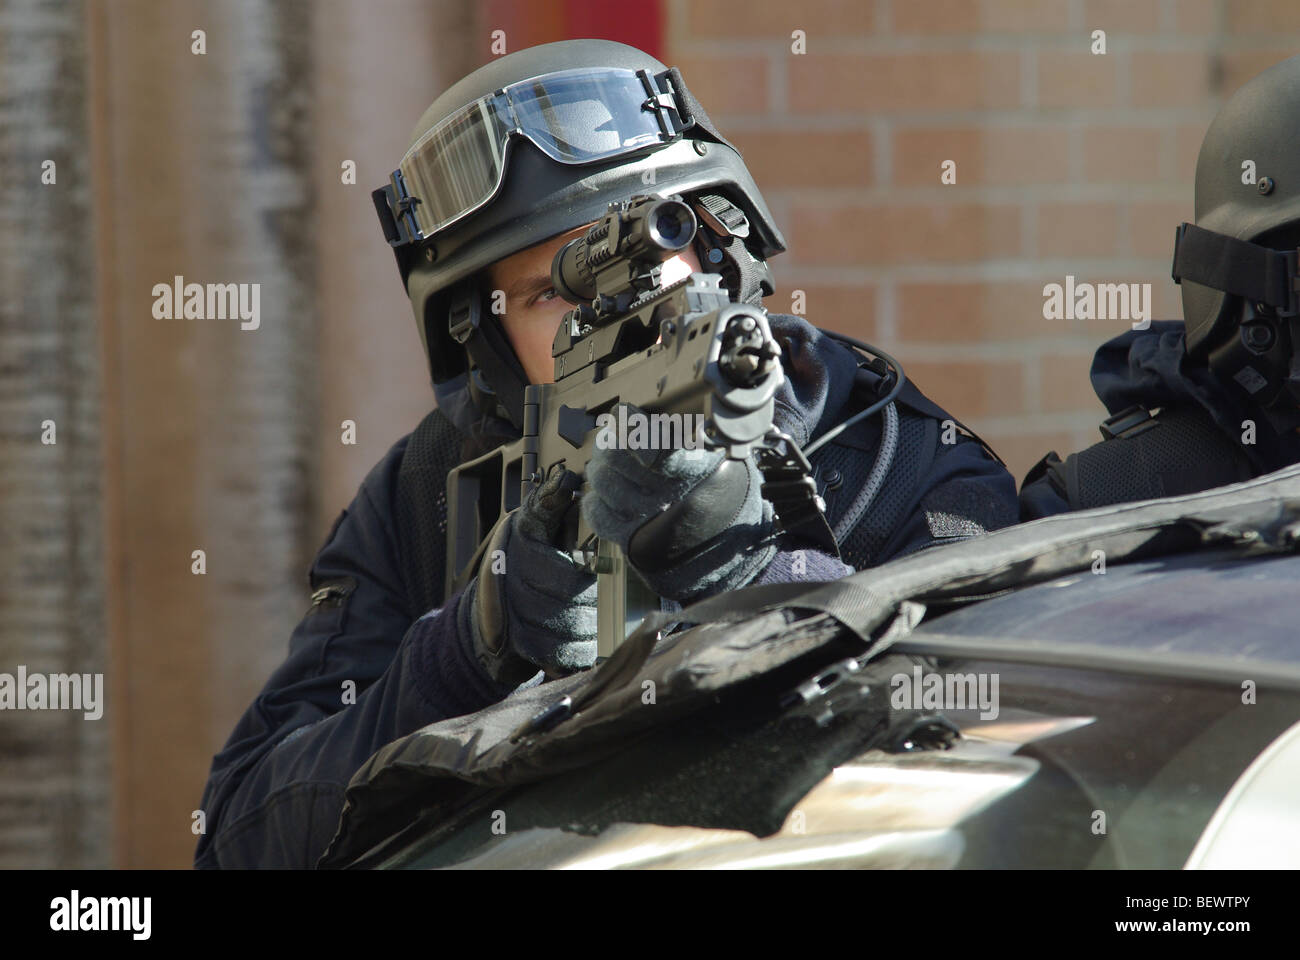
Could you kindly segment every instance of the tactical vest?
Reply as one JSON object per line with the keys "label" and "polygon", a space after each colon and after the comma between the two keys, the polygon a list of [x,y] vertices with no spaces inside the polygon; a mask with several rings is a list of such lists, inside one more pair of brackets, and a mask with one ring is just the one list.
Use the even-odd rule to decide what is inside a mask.
{"label": "tactical vest", "polygon": [[[446,483],[448,472],[462,461],[461,452],[465,437],[441,412],[434,408],[411,434],[398,471],[396,503],[401,568],[413,620],[442,604],[446,554],[447,516]],[[842,559],[857,570],[875,565],[880,552],[908,516],[940,447],[940,409],[907,383],[895,404],[898,415],[898,437],[894,452],[871,504],[839,542]],[[881,413],[859,422],[816,451],[810,459],[818,489],[827,504],[826,515],[833,530],[848,513],[876,463],[883,431]],[[856,389],[843,419],[875,399]]]}
{"label": "tactical vest", "polygon": [[1242,450],[1201,409],[1188,406],[1166,407],[1154,413],[1135,405],[1112,416],[1101,424],[1102,441],[1061,461],[1054,452],[1048,454],[1033,467],[1025,479],[1025,486],[1046,477],[1055,491],[1068,502],[1072,510],[1193,493],[1249,479],[1257,474]]}

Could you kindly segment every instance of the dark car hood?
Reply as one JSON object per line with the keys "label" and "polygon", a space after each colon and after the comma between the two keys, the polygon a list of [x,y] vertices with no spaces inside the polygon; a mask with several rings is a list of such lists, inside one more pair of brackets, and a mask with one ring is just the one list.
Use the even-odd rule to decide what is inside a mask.
{"label": "dark car hood", "polygon": [[[321,865],[344,864],[370,848],[416,811],[452,809],[476,789],[511,788],[606,758],[627,737],[711,703],[719,693],[764,674],[831,653],[849,635],[875,639],[874,652],[934,654],[955,643],[968,656],[990,653],[984,626],[972,620],[966,636],[948,636],[948,625],[960,625],[958,610],[911,634],[922,608],[939,611],[1093,569],[1100,551],[1109,567],[1192,552],[1234,550],[1240,555],[1283,556],[1293,552],[1300,537],[1300,465],[1268,476],[1211,491],[1050,517],[899,559],[827,585],[789,585],[775,600],[770,587],[751,588],[693,607],[689,619],[702,625],[656,642],[652,632],[637,632],[611,659],[593,671],[524,691],[473,715],[436,723],[379,750],[352,779],[340,828]],[[1253,657],[1258,674],[1292,687],[1300,687],[1300,668],[1282,644],[1250,644],[1251,635],[1237,631],[1244,644],[1214,656]],[[557,724],[517,738],[522,725],[566,696],[583,706]],[[1038,640],[1001,631],[993,639],[1024,654]],[[640,706],[647,681],[661,693],[653,712]],[[1166,666],[1190,660],[1186,651],[1162,656]],[[791,610],[822,611],[789,624]],[[1191,633],[1189,643],[1209,642],[1210,633]],[[1196,590],[1194,575],[1187,573],[1180,589]],[[1179,624],[1166,620],[1167,633],[1177,633]],[[1271,581],[1280,588],[1285,570]],[[1160,639],[1149,653],[1161,655]]]}

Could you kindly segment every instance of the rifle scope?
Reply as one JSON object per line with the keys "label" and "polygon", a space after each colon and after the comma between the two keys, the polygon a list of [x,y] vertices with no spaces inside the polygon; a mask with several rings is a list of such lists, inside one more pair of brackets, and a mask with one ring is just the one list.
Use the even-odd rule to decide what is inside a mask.
{"label": "rifle scope", "polygon": [[680,200],[644,196],[610,206],[609,212],[584,235],[566,243],[556,255],[552,263],[551,280],[555,291],[567,301],[574,304],[590,303],[601,294],[633,287],[652,287],[657,281],[657,266],[689,245],[694,237],[697,227],[695,216],[690,207]]}

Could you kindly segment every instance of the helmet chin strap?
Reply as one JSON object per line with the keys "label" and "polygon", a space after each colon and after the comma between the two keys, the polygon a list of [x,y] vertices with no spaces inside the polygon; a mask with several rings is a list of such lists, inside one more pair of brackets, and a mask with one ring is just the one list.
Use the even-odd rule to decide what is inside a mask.
{"label": "helmet chin strap", "polygon": [[1225,235],[1185,222],[1178,228],[1171,274],[1176,283],[1186,280],[1230,295],[1224,308],[1233,321],[1208,352],[1208,364],[1221,380],[1234,383],[1249,395],[1275,429],[1288,433],[1300,424],[1300,271],[1300,250],[1275,248]]}
{"label": "helmet chin strap", "polygon": [[476,279],[470,278],[457,284],[451,292],[448,323],[451,337],[464,347],[469,360],[468,383],[471,399],[478,410],[511,422],[517,430],[523,428],[523,392],[529,380],[498,318],[483,309],[483,296]]}
{"label": "helmet chin strap", "polygon": [[1265,415],[1274,429],[1281,433],[1289,433],[1300,429],[1300,353],[1297,349],[1300,345],[1300,314],[1287,318],[1290,358],[1283,390],[1279,391],[1277,399],[1270,407],[1265,410]]}
{"label": "helmet chin strap", "polygon": [[750,225],[742,210],[719,195],[709,194],[696,197],[692,204],[700,226],[694,243],[704,272],[720,274],[733,302],[759,306],[763,297],[771,294],[775,289],[767,263],[753,256],[745,242],[750,232]]}
{"label": "helmet chin strap", "polygon": [[1300,357],[1295,349],[1300,343],[1300,315],[1280,316],[1263,305],[1250,303],[1239,297],[1230,297],[1227,308],[1235,318],[1227,335],[1209,350],[1206,360],[1209,369],[1221,383],[1238,390],[1248,406],[1242,408],[1255,411],[1277,434],[1285,436],[1300,428]]}

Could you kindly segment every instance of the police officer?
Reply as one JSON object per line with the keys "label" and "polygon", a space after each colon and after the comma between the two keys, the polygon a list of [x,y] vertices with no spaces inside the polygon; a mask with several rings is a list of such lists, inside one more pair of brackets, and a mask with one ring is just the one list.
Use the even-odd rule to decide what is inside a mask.
{"label": "police officer", "polygon": [[[766,259],[784,250],[784,240],[739,154],[718,132],[677,71],[626,44],[574,39],[521,50],[478,69],[443,93],[419,120],[407,155],[374,199],[387,240],[393,247],[430,366],[438,406],[375,466],[333,528],[310,570],[314,605],[294,632],[288,654],[213,763],[203,802],[209,828],[198,844],[196,865],[311,866],[331,840],[349,777],[381,746],[433,722],[478,711],[521,687],[592,666],[595,658],[594,577],[556,546],[557,529],[576,492],[573,475],[556,472],[501,527],[506,575],[481,570],[464,590],[444,598],[447,472],[462,461],[521,435],[523,387],[548,378],[550,340],[567,305],[557,301],[542,269],[564,239],[602,216],[610,203],[650,192],[691,202],[701,224],[695,248],[665,270],[718,272],[733,301],[757,304],[773,290]],[[650,529],[665,549],[643,552],[635,568],[666,603],[685,603],[755,583],[832,579],[900,555],[1012,523],[1016,517],[1015,483],[999,461],[906,380],[796,316],[771,315],[787,378],[776,398],[776,424],[809,454],[841,557],[778,528],[755,464],[675,451],[600,450],[589,465],[580,506],[597,535],[627,549],[636,535]],[[893,392],[905,383],[878,415],[849,419]],[[487,308],[497,289],[507,294],[504,317]]]}
{"label": "police officer", "polygon": [[1102,441],[1061,461],[1052,451],[1029,472],[1021,491],[1022,519],[1116,503],[1191,493],[1255,477],[1300,461],[1300,279],[1296,252],[1300,242],[1300,155],[1295,146],[1300,123],[1300,59],[1297,55],[1245,83],[1217,113],[1199,151],[1195,182],[1195,224],[1181,224],[1177,230],[1172,274],[1181,287],[1185,321],[1152,323],[1147,331],[1130,331],[1101,346],[1090,369],[1094,388],[1112,416],[1101,424]]}

